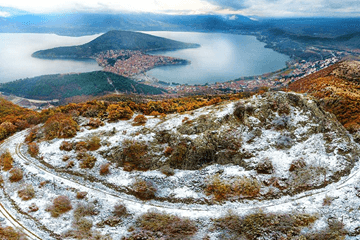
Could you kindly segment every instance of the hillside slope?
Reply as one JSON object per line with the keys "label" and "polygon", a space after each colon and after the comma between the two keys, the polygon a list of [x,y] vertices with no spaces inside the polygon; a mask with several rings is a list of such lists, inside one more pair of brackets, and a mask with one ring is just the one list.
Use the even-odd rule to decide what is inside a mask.
{"label": "hillside slope", "polygon": [[118,31],[114,30],[106,33],[88,43],[79,46],[65,47],[61,47],[45,50],[41,50],[33,53],[32,57],[43,58],[48,58],[52,59],[57,58],[69,58],[73,59],[84,58],[89,58],[95,54],[109,50],[130,50],[149,51],[170,50],[199,47],[199,44],[185,43],[181,42],[137,32],[123,31]]}
{"label": "hillside slope", "polygon": [[108,92],[115,92],[145,94],[161,94],[167,90],[165,90],[141,84],[128,78],[108,72],[96,71],[95,72],[74,74],[64,74],[46,75],[28,79],[24,79],[6,83],[0,85],[0,91],[22,97],[34,99],[50,100],[51,99],[62,99],[82,95],[90,95],[94,96],[101,95]]}
{"label": "hillside slope", "polygon": [[[268,92],[250,98],[217,103],[191,111],[160,116],[143,116],[141,112],[133,112],[125,106],[111,104],[107,106],[108,113],[102,117],[74,114],[75,104],[60,108],[70,110],[76,122],[70,120],[71,116],[54,115],[44,125],[32,130],[27,140],[34,142],[22,144],[27,132],[21,132],[0,147],[8,150],[14,157],[14,167],[22,170],[24,177],[16,183],[11,181],[11,173],[4,172],[2,205],[16,209],[11,212],[18,217],[18,211],[28,217],[22,222],[43,239],[105,239],[215,239],[288,239],[290,235],[294,239],[342,239],[346,236],[358,238],[360,221],[358,215],[360,190],[359,152],[360,148],[333,115],[324,111],[313,97],[300,94],[277,92]],[[63,139],[53,136],[63,121],[72,122],[76,126],[74,134]],[[98,102],[99,108],[106,109],[105,102]],[[95,102],[91,102],[92,111],[96,110]],[[68,125],[63,126],[63,130],[68,130]],[[28,197],[27,192],[34,193]]]}
{"label": "hillside slope", "polygon": [[360,62],[354,61],[346,61],[344,62],[335,64],[326,69],[320,71],[299,80],[289,85],[289,89],[297,92],[308,93],[321,100],[321,102],[325,109],[330,112],[335,114],[339,121],[351,132],[355,132],[360,130],[360,83],[359,79],[360,69]]}

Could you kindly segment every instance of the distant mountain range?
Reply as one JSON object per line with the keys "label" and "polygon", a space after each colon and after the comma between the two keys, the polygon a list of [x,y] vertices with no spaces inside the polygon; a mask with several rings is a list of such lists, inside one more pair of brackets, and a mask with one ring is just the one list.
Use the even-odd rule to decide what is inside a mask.
{"label": "distant mountain range", "polygon": [[95,72],[72,74],[63,74],[47,75],[0,84],[0,91],[5,93],[27,98],[45,100],[70,98],[75,96],[86,95],[96,96],[111,92],[146,94],[161,94],[167,91],[166,90],[142,84],[125,77],[111,73],[100,71],[95,71]]}
{"label": "distant mountain range", "polygon": [[241,15],[167,15],[146,13],[120,14],[92,14],[76,13],[78,14],[57,15],[53,14],[47,15],[35,15],[29,14],[16,16],[5,18],[0,17],[0,32],[47,33],[55,33],[61,35],[77,36],[94,34],[107,32],[113,30],[150,31],[223,31],[229,29],[233,29],[254,27],[257,23],[249,18]]}
{"label": "distant mountain range", "polygon": [[138,50],[144,52],[148,51],[169,50],[200,47],[200,44],[187,43],[181,42],[137,32],[121,31],[114,30],[106,33],[90,42],[79,46],[61,47],[45,50],[41,50],[36,52],[31,56],[39,58],[69,58],[73,59],[84,58],[89,58],[98,53],[109,50]]}

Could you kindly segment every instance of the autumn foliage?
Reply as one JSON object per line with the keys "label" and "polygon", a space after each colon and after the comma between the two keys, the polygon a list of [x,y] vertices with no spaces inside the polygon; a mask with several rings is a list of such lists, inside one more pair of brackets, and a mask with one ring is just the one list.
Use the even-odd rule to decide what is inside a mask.
{"label": "autumn foliage", "polygon": [[11,169],[12,168],[13,160],[13,159],[9,151],[7,151],[1,155],[0,158],[0,167],[3,169],[1,170],[7,171]]}
{"label": "autumn foliage", "polygon": [[346,78],[336,77],[330,74],[333,70],[338,68],[339,64],[334,64],[333,66],[301,79],[289,85],[290,90],[303,93],[308,93],[319,99],[321,104],[325,110],[335,114],[338,120],[343,124],[345,128],[351,132],[355,132],[360,130],[360,82],[347,80]]}
{"label": "autumn foliage", "polygon": [[51,117],[45,122],[44,127],[45,139],[50,140],[56,138],[69,138],[74,137],[79,129],[79,127],[77,123],[73,120],[71,116],[64,114],[58,113]]}

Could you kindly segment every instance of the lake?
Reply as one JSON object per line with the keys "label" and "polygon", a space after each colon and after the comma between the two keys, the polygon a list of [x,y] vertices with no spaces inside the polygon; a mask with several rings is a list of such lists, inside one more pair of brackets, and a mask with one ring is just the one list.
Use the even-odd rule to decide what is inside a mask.
{"label": "lake", "polygon": [[[228,81],[244,76],[258,75],[284,68],[286,61],[290,59],[285,55],[276,52],[270,49],[264,48],[264,44],[260,42],[254,37],[250,36],[216,33],[168,32],[144,32],[154,35],[180,41],[201,44],[200,48],[160,52],[156,52],[157,55],[162,55],[175,57],[190,60],[192,64],[188,65],[167,66],[153,69],[146,73],[162,81],[193,84],[199,84]],[[82,61],[72,60],[52,60],[32,58],[31,54],[36,51],[55,47],[64,46],[80,45],[88,42],[101,35],[95,35],[79,37],[72,37],[60,36],[53,34],[46,34],[0,33],[0,83],[23,78],[28,78],[41,75],[62,73],[81,72],[89,72],[103,69],[93,60],[86,60]]]}
{"label": "lake", "polygon": [[286,67],[286,63],[290,58],[283,54],[278,53],[268,48],[264,48],[265,44],[259,41],[253,36],[238,35],[219,33],[200,33],[178,32],[144,32],[154,35],[180,41],[200,44],[201,48],[179,50],[175,51],[156,52],[157,55],[162,55],[186,59],[191,61],[191,65],[173,66],[166,66],[153,69],[147,72],[147,75],[154,77],[162,81],[193,84],[200,84],[220,82],[236,79],[243,76],[253,76],[275,71]]}
{"label": "lake", "polygon": [[36,51],[55,47],[64,46],[80,45],[88,42],[101,35],[96,35],[80,37],[70,37],[60,36],[53,34],[44,34],[2,33],[0,35],[0,82],[6,82],[18,79],[43,75],[50,74],[77,72],[88,72],[102,69],[95,60],[76,61],[74,60],[51,60],[32,58],[30,55]]}

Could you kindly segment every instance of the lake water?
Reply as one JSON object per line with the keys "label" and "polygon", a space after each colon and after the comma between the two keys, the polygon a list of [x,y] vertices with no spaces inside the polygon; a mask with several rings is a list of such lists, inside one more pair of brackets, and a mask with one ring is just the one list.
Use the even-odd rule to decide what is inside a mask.
{"label": "lake water", "polygon": [[0,83],[28,77],[33,77],[41,75],[74,72],[87,72],[103,69],[93,60],[78,61],[70,60],[49,60],[33,58],[32,59],[31,54],[36,51],[51,48],[62,46],[80,45],[89,42],[100,35],[85,36],[83,37],[70,37],[60,36],[53,34],[27,34],[17,33],[13,34],[1,33],[0,36]]}
{"label": "lake water", "polygon": [[[179,50],[175,51],[158,52],[155,54],[183,58],[191,61],[191,65],[167,66],[153,69],[146,74],[163,81],[193,84],[200,84],[232,80],[244,76],[252,76],[274,71],[285,67],[285,62],[290,59],[286,55],[280,54],[270,49],[264,48],[264,44],[258,41],[252,36],[248,36],[217,33],[162,32],[145,32],[150,34],[185,42],[197,43],[201,45],[201,48]],[[14,34],[0,33],[0,83],[23,78],[27,78],[49,74],[80,72],[89,72],[103,69],[93,60],[82,61],[68,60],[51,60],[32,58],[31,54],[36,51],[61,46],[81,45],[94,39],[101,34],[95,35],[79,37],[70,37],[60,36],[53,34]]]}
{"label": "lake water", "polygon": [[253,36],[235,35],[231,34],[213,33],[154,32],[144,32],[154,35],[180,41],[201,44],[200,48],[172,51],[158,52],[155,54],[183,58],[191,61],[191,65],[173,66],[166,66],[153,69],[147,72],[147,75],[152,76],[162,81],[193,84],[200,84],[226,81],[236,79],[242,76],[247,76],[260,75],[265,73],[272,72],[285,67],[289,57],[267,48],[264,48],[265,44],[259,41]]}

